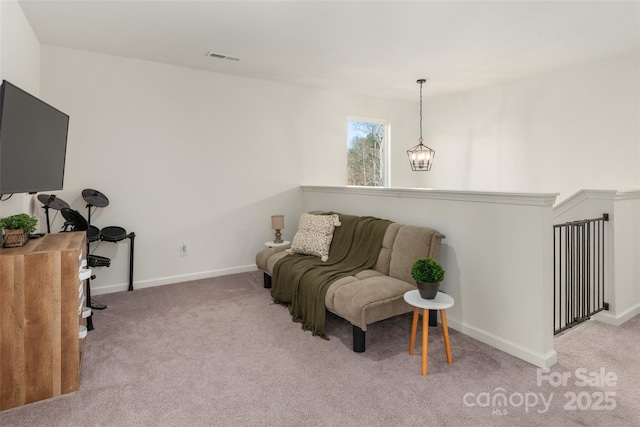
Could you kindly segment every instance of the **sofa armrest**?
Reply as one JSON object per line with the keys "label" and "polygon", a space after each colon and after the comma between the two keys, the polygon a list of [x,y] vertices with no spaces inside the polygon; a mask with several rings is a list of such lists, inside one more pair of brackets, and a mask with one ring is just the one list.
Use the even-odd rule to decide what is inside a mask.
{"label": "sofa armrest", "polygon": [[257,253],[256,258],[256,265],[260,270],[268,272],[267,263],[270,257],[276,254],[284,251],[291,248],[290,244],[285,245],[274,247],[269,247]]}

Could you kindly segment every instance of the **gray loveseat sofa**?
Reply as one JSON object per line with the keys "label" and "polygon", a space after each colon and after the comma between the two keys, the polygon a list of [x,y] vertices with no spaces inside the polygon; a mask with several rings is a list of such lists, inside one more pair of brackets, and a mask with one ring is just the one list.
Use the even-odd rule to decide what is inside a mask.
{"label": "gray loveseat sofa", "polygon": [[[433,228],[403,225],[398,223],[391,223],[386,230],[377,260],[373,268],[362,271],[354,275],[341,278],[331,283],[326,293],[325,302],[326,309],[350,322],[353,327],[353,351],[358,352],[365,352],[365,337],[367,325],[412,311],[412,307],[405,302],[403,297],[405,292],[416,289],[415,281],[411,276],[412,265],[418,258],[429,258],[438,259],[442,239],[446,237]],[[277,262],[288,255],[287,246],[264,249],[257,254],[256,259],[257,267],[264,272],[264,287],[270,289],[274,266]]]}

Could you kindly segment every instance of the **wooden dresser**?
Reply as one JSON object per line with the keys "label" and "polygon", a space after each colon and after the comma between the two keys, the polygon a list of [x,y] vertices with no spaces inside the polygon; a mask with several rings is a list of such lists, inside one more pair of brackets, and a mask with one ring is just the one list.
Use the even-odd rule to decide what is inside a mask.
{"label": "wooden dresser", "polygon": [[0,249],[0,410],[6,409],[78,390],[82,352],[82,341],[79,337],[79,325],[86,324],[81,314],[85,283],[79,279],[80,264],[86,256],[86,232],[69,232],[48,235],[28,241],[23,247]]}

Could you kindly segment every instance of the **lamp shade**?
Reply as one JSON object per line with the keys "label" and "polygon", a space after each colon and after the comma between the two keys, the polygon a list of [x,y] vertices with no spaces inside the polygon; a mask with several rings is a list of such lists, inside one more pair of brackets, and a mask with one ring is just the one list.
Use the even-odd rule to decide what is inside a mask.
{"label": "lamp shade", "polygon": [[271,228],[275,230],[276,230],[284,229],[284,215],[272,215],[271,218],[272,224]]}

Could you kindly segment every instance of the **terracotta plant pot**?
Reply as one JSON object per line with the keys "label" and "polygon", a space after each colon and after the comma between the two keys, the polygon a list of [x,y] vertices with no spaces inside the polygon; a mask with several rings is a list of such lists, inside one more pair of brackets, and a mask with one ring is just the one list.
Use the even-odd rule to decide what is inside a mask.
{"label": "terracotta plant pot", "polygon": [[420,295],[424,299],[434,299],[437,295],[440,283],[438,282],[434,283],[430,283],[416,282]]}

